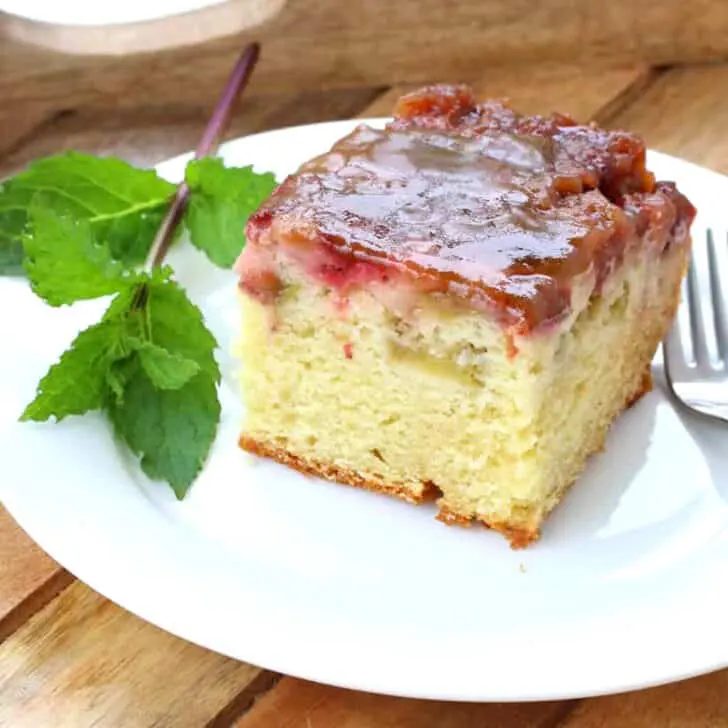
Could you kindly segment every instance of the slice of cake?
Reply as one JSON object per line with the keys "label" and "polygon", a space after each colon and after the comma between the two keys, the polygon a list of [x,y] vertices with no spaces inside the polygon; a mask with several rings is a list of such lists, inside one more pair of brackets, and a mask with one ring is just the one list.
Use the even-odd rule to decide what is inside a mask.
{"label": "slice of cake", "polygon": [[419,502],[437,497],[443,522],[467,524],[474,519],[504,533],[515,548],[537,539],[543,521],[584,468],[588,456],[601,448],[613,419],[650,387],[650,362],[673,317],[689,250],[689,229],[695,210],[671,183],[656,182],[645,166],[645,144],[633,135],[577,124],[566,116],[522,116],[500,102],[477,104],[466,87],[430,87],[400,99],[393,122],[381,131],[363,125],[287,178],[248,223],[245,248],[238,263],[243,320],[242,385],[246,411],[241,447],[312,474]]}

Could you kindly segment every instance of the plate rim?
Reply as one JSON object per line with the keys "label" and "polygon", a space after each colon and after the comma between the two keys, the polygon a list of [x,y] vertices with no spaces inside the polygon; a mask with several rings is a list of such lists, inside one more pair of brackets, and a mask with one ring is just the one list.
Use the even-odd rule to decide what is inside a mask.
{"label": "plate rim", "polygon": [[[459,701],[474,701],[525,702],[590,697],[655,686],[717,670],[728,666],[728,651],[710,661],[699,660],[693,664],[687,664],[684,670],[669,669],[669,675],[656,675],[642,682],[613,683],[604,689],[586,687],[580,690],[563,692],[495,692],[470,688],[461,691],[450,688],[439,689],[433,683],[429,688],[418,690],[411,686],[398,689],[376,680],[337,679],[336,669],[309,671],[279,664],[279,659],[268,660],[264,658],[242,656],[220,644],[210,645],[211,640],[200,638],[199,633],[191,634],[184,621],[172,624],[165,618],[158,618],[156,609],[140,608],[134,599],[127,599],[115,585],[94,573],[94,565],[77,563],[78,554],[59,546],[58,539],[64,539],[61,530],[50,527],[46,519],[34,517],[30,497],[23,498],[17,489],[13,490],[0,481],[0,495],[8,511],[16,521],[37,543],[66,569],[97,592],[144,620],[183,639],[236,659],[252,663],[267,669],[293,676],[346,688],[407,697]],[[386,118],[325,122],[287,127],[238,138],[225,143],[220,150],[221,157],[238,145],[273,135],[284,135],[311,128],[330,130],[332,135],[360,124],[382,124]],[[728,179],[718,173],[682,159],[651,150],[650,154],[654,159],[661,158],[677,168],[683,165],[719,178],[723,186],[728,186]],[[187,153],[176,156],[157,165],[163,174],[179,166],[191,156]]]}

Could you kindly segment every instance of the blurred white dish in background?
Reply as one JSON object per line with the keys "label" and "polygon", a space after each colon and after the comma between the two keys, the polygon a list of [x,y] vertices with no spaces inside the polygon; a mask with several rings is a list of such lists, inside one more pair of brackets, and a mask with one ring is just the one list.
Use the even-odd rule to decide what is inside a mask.
{"label": "blurred white dish in background", "polygon": [[126,0],[122,3],[91,3],[86,0],[65,0],[61,2],[54,0],[0,0],[0,11],[33,21],[62,25],[78,25],[85,26],[133,23],[159,19],[178,14],[190,12],[226,2],[228,0]]}
{"label": "blurred white dish in background", "polygon": [[0,0],[0,46],[7,41],[15,41],[74,56],[118,56],[157,51],[183,46],[189,46],[255,29],[278,14],[285,5],[287,0],[128,0],[122,3],[92,3],[87,0],[65,0],[61,3],[51,0]]}

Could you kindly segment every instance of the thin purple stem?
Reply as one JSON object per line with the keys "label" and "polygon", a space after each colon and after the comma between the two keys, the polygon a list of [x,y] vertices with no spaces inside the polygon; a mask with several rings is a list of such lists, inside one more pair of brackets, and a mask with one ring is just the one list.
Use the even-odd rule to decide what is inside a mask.
{"label": "thin purple stem", "polygon": [[[259,57],[260,47],[258,43],[250,43],[242,52],[232,71],[194,154],[195,159],[200,159],[215,152],[230,120],[235,103],[247,85]],[[161,264],[171,244],[174,233],[185,212],[190,192],[188,185],[183,181],[178,187],[172,202],[157,232],[151,247],[144,267],[145,271],[150,272]]]}

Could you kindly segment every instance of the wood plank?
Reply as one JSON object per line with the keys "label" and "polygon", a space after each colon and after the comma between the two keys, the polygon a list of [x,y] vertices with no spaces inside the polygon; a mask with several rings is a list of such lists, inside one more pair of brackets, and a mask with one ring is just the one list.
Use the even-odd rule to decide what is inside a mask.
{"label": "wood plank", "polygon": [[0,642],[47,603],[72,581],[72,577],[34,544],[16,524],[4,508],[0,505]]}
{"label": "wood plank", "polygon": [[675,684],[637,692],[591,699],[580,704],[558,728],[653,728],[657,727],[672,728],[725,728],[728,724],[728,670]]}
{"label": "wood plank", "polygon": [[252,666],[226,658],[172,636],[135,617],[94,593],[79,582],[74,583],[0,646],[0,726],[11,728],[78,728],[92,725],[98,728],[147,728],[151,726],[168,726],[172,728],[199,728],[212,722],[232,703],[240,710],[272,682],[272,676]]}
{"label": "wood plank", "polygon": [[612,122],[643,135],[649,145],[662,151],[677,155],[728,174],[728,92],[728,65],[673,69],[662,74],[641,97],[614,118]]}
{"label": "wood plank", "polygon": [[234,724],[234,728],[332,728],[473,728],[478,725],[493,728],[552,728],[573,706],[567,702],[545,703],[495,704],[453,703],[438,701],[412,700],[341,689],[285,677],[279,684],[256,702],[253,708]]}
{"label": "wood plank", "polygon": [[[41,128],[37,134],[30,134],[18,145],[3,155],[0,148],[0,176],[11,174],[33,159],[68,149],[118,156],[140,166],[149,166],[194,147],[211,112],[210,105],[189,100],[183,104],[125,109],[81,109],[63,114]],[[227,137],[232,138],[267,129],[326,120],[351,117],[380,93],[382,89],[356,88],[328,92],[314,91],[297,94],[273,95],[245,98],[228,131]]]}
{"label": "wood plank", "polygon": [[21,110],[14,108],[0,108],[0,158],[5,153],[16,146],[31,135],[56,114],[52,110],[43,105],[26,104]]}
{"label": "wood plank", "polygon": [[[577,120],[600,119],[605,116],[611,116],[645,90],[656,76],[646,67],[614,69],[603,69],[594,72],[569,66],[551,69],[502,69],[471,83],[478,98],[508,98],[515,108],[525,113],[548,113],[554,111],[569,113]],[[389,115],[398,97],[416,86],[407,86],[394,88],[379,97],[362,112],[361,116],[382,116]]]}
{"label": "wood plank", "polygon": [[176,103],[190,95],[211,100],[242,43],[255,38],[263,43],[263,58],[250,90],[255,94],[265,91],[297,92],[305,89],[419,83],[437,78],[454,81],[481,77],[484,69],[495,70],[507,65],[574,63],[622,65],[644,63],[648,65],[722,60],[728,53],[728,17],[722,0],[644,0],[638,3],[629,0],[595,3],[590,0],[543,0],[538,3],[508,0],[444,2],[440,0],[413,0],[398,2],[343,3],[338,0],[288,0],[277,15],[259,27],[231,37],[180,48],[114,57],[60,54],[6,38],[0,45],[0,97],[8,104],[48,101],[53,109],[92,104],[138,106],[150,97],[161,103]]}

